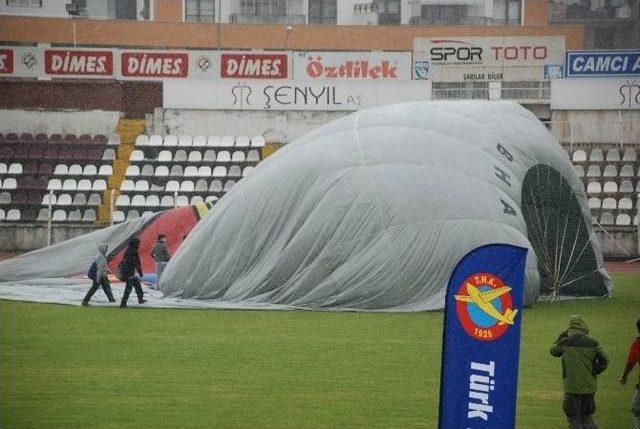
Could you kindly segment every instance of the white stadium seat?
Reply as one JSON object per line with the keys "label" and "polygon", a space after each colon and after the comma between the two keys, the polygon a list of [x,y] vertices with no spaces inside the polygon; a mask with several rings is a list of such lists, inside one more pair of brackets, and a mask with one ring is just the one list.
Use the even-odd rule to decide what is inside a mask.
{"label": "white stadium seat", "polygon": [[92,184],[91,180],[87,179],[82,179],[78,182],[77,189],[79,191],[90,191],[92,188]]}
{"label": "white stadium seat", "polygon": [[625,179],[626,180],[622,180],[619,188],[619,192],[622,193],[633,193],[634,191],[633,184],[631,180]]}
{"label": "white stadium seat", "polygon": [[251,140],[251,147],[264,147],[265,143],[265,141],[264,136],[260,135],[255,135]]}
{"label": "white stadium seat", "polygon": [[195,187],[194,184],[194,182],[189,180],[185,180],[187,181],[182,181],[180,185],[180,191],[183,192],[193,192]]}
{"label": "white stadium seat", "polygon": [[573,167],[576,172],[577,176],[581,178],[585,176],[585,174],[584,167],[581,165],[574,165]]}
{"label": "white stadium seat", "polygon": [[97,166],[91,164],[87,164],[83,169],[82,174],[85,176],[94,176],[98,175],[98,170]]}
{"label": "white stadium seat", "polygon": [[194,192],[206,193],[208,189],[208,185],[207,181],[203,179],[200,179],[196,181],[194,190],[196,191]]}
{"label": "white stadium seat", "polygon": [[82,221],[87,221],[91,222],[96,220],[97,219],[95,210],[93,209],[86,209],[83,214],[82,219]]}
{"label": "white stadium seat", "polygon": [[62,221],[66,221],[67,217],[67,215],[66,211],[61,209],[58,209],[54,211],[52,217],[52,221],[56,221],[57,222]]}
{"label": "white stadium seat", "polygon": [[256,162],[260,161],[260,155],[258,150],[250,150],[247,155],[247,159],[245,159],[249,162]]}
{"label": "white stadium seat", "polygon": [[587,185],[587,189],[586,190],[587,194],[600,194],[602,191],[601,184],[598,182],[592,182]]}
{"label": "white stadium seat", "polygon": [[151,146],[161,146],[163,142],[163,140],[162,136],[158,135],[152,135],[149,137],[149,141],[148,145]]}
{"label": "white stadium seat", "polygon": [[22,164],[18,163],[12,163],[11,165],[10,163],[8,170],[8,174],[13,174],[15,175],[22,174],[23,170]]}
{"label": "white stadium seat", "polygon": [[135,177],[140,175],[140,169],[138,165],[129,165],[126,170],[125,175],[127,177]]}
{"label": "white stadium seat", "polygon": [[[41,208],[38,213],[36,220],[37,221],[48,221],[49,215],[49,209],[47,208]],[[0,213],[0,219],[2,219],[2,213]]]}
{"label": "white stadium seat", "polygon": [[123,191],[133,191],[135,187],[135,185],[133,181],[131,180],[125,180],[121,183],[120,190]]}
{"label": "white stadium seat", "polygon": [[200,136],[195,136],[193,140],[193,146],[196,147],[205,147],[207,144],[207,140],[206,136],[198,135]]}
{"label": "white stadium seat", "polygon": [[226,175],[230,176],[235,177],[240,177],[242,174],[240,167],[241,166],[235,165],[233,165],[229,167],[228,174]]}
{"label": "white stadium seat", "polygon": [[62,183],[60,179],[50,179],[48,183],[47,189],[50,190],[58,190],[62,189]]}
{"label": "white stadium seat", "polygon": [[58,164],[57,166],[56,164],[53,174],[56,175],[67,175],[68,173],[68,166],[64,164]]}
{"label": "white stadium seat", "polygon": [[6,174],[8,170],[8,169],[7,165],[3,162],[0,162],[0,174]]}
{"label": "white stadium seat", "polygon": [[144,206],[146,201],[145,196],[141,194],[136,194],[131,198],[130,205],[133,206]]}
{"label": "white stadium seat", "polygon": [[0,192],[0,204],[10,204],[12,200],[11,195],[9,192]]}
{"label": "white stadium seat", "polygon": [[19,209],[9,209],[6,213],[6,217],[5,217],[7,221],[16,221],[20,220],[21,216],[21,213]]}
{"label": "white stadium seat", "polygon": [[62,190],[73,191],[75,191],[77,187],[77,183],[75,179],[65,179],[62,186]]}
{"label": "white stadium seat", "polygon": [[177,197],[175,206],[185,206],[189,205],[189,201],[187,196],[181,195]]}
{"label": "white stadium seat", "polygon": [[123,212],[118,210],[112,212],[112,219],[114,223],[119,223],[124,221],[125,220],[125,216]]}
{"label": "white stadium seat", "polygon": [[222,166],[215,166],[212,173],[212,177],[224,177],[228,174],[227,173],[226,167]]}
{"label": "white stadium seat", "polygon": [[188,147],[192,146],[193,142],[192,137],[189,135],[181,135],[178,142],[178,146],[184,147]]}
{"label": "white stadium seat", "polygon": [[174,147],[178,145],[178,140],[176,135],[168,134],[170,135],[166,135],[163,142],[163,146],[168,147]]}
{"label": "white stadium seat", "polygon": [[619,162],[620,160],[620,152],[616,149],[608,149],[606,153],[605,161],[609,162]]}
{"label": "white stadium seat", "polygon": [[171,162],[172,158],[172,155],[170,151],[168,150],[162,150],[158,155],[158,156],[157,160],[163,162]]}
{"label": "white stadium seat", "polygon": [[194,196],[193,196],[190,201],[190,204],[193,205],[201,203],[204,203],[204,201],[202,197],[198,195]]}
{"label": "white stadium seat", "polygon": [[165,190],[168,192],[174,192],[179,190],[180,186],[178,181],[174,180],[170,180],[166,183]]}
{"label": "white stadium seat", "polygon": [[243,135],[238,137],[236,141],[235,144],[236,147],[249,147],[250,145],[250,140],[248,136]]}
{"label": "white stadium seat", "polygon": [[229,180],[225,183],[224,190],[226,192],[230,191],[232,187],[236,184],[235,180]]}
{"label": "white stadium seat", "polygon": [[41,205],[49,205],[49,203],[50,201],[52,205],[56,205],[57,201],[57,198],[55,194],[45,194],[42,199],[42,201]]}
{"label": "white stadium seat", "polygon": [[102,191],[107,190],[107,184],[105,180],[101,179],[98,179],[94,181],[93,180],[92,191]]}
{"label": "white stadium seat", "polygon": [[173,158],[174,162],[185,162],[187,159],[186,151],[181,149],[176,151],[174,156]]}
{"label": "white stadium seat", "polygon": [[609,212],[603,212],[600,219],[600,224],[603,225],[613,225],[614,223],[614,221],[613,214]]}
{"label": "white stadium seat", "polygon": [[70,175],[75,175],[73,176],[82,175],[83,171],[83,169],[81,165],[77,164],[72,164],[74,165],[69,166],[68,173]]}
{"label": "white stadium seat", "polygon": [[599,148],[597,148],[592,150],[589,157],[589,161],[592,162],[602,162],[604,161],[604,157],[603,150]]}
{"label": "white stadium seat", "polygon": [[153,176],[154,174],[154,169],[153,165],[149,164],[145,164],[142,168],[140,174],[142,176]]}
{"label": "white stadium seat", "polygon": [[103,153],[102,160],[115,160],[116,158],[116,152],[115,150],[111,148],[106,148]]}
{"label": "white stadium seat", "polygon": [[165,177],[169,176],[169,170],[167,166],[165,165],[159,165],[158,167],[157,165],[155,172],[155,176],[160,177]]}
{"label": "white stadium seat", "polygon": [[87,204],[91,206],[95,206],[103,204],[102,203],[102,199],[101,194],[97,193],[93,193],[89,195],[89,198]]}
{"label": "white stadium seat", "polygon": [[144,192],[149,191],[149,185],[148,181],[144,180],[139,180],[135,182],[135,185],[134,190],[140,192]]}
{"label": "white stadium seat", "polygon": [[600,199],[596,197],[592,197],[588,199],[588,205],[590,209],[600,209],[602,205],[602,203]]}
{"label": "white stadium seat", "polygon": [[[17,181],[15,178],[9,177],[10,178],[5,178],[3,182],[2,183],[2,189],[16,189],[17,187]],[[53,179],[51,180],[55,180],[57,179]]]}
{"label": "white stadium seat", "polygon": [[245,177],[253,171],[255,167],[251,166],[248,166],[243,169],[242,176]]}
{"label": "white stadium seat", "polygon": [[140,217],[138,210],[129,210],[127,213],[126,220],[132,220]]}
{"label": "white stadium seat", "polygon": [[183,176],[186,177],[197,177],[198,175],[198,167],[194,166],[187,166],[184,170],[184,172]]}
{"label": "white stadium seat", "polygon": [[229,151],[225,151],[223,150],[218,153],[216,158],[217,162],[230,162],[231,160],[231,156]]}
{"label": "white stadium seat", "polygon": [[130,198],[128,195],[124,194],[122,194],[117,197],[115,205],[118,207],[125,207],[130,205]]}
{"label": "white stadium seat", "polygon": [[632,177],[634,176],[634,172],[633,165],[628,164],[622,166],[620,172],[620,177]]}
{"label": "white stadium seat", "polygon": [[601,173],[600,166],[598,165],[589,165],[586,175],[586,177],[590,178],[597,177],[601,177]]}
{"label": "white stadium seat", "polygon": [[602,209],[609,210],[615,210],[617,205],[616,201],[614,198],[608,197],[602,201]]}
{"label": "white stadium seat", "polygon": [[218,197],[214,195],[210,195],[205,198],[205,202],[210,203],[215,203],[218,199]]}
{"label": "white stadium seat", "polygon": [[146,197],[145,206],[148,207],[156,207],[160,205],[160,200],[158,195],[149,195]]}
{"label": "white stadium seat", "polygon": [[144,146],[149,145],[149,137],[146,135],[143,134],[136,137],[135,146]]}
{"label": "white stadium seat", "polygon": [[224,147],[230,147],[234,146],[234,139],[232,136],[228,135],[224,135],[220,141],[219,146]]}
{"label": "white stadium seat", "polygon": [[188,159],[186,159],[190,162],[197,162],[202,161],[202,153],[199,151],[195,150],[190,152],[189,151]]}
{"label": "white stadium seat", "polygon": [[208,137],[207,142],[207,147],[219,147],[220,145],[220,137],[216,135],[212,135]]}
{"label": "white stadium seat", "polygon": [[67,193],[64,193],[57,196],[57,205],[60,206],[67,206],[72,205],[72,199],[71,195]]}
{"label": "white stadium seat", "polygon": [[631,198],[627,197],[624,197],[619,200],[618,205],[618,209],[623,210],[632,210],[633,208],[633,204]]}
{"label": "white stadium seat", "polygon": [[574,163],[581,162],[586,162],[587,160],[587,156],[585,151],[580,149],[573,152],[572,160]]}
{"label": "white stadium seat", "polygon": [[212,162],[216,160],[216,154],[214,150],[209,149],[207,150],[206,150],[203,156],[203,161],[207,161]]}
{"label": "white stadium seat", "polygon": [[209,187],[209,191],[219,193],[223,191],[223,186],[221,181],[219,180],[213,180],[210,185]]}
{"label": "white stadium seat", "polygon": [[241,151],[236,151],[234,152],[233,152],[231,160],[233,162],[244,162],[246,158],[245,155],[245,153]]}
{"label": "white stadium seat", "polygon": [[631,218],[628,214],[622,213],[617,215],[616,219],[615,224],[619,226],[630,226],[632,222]]}
{"label": "white stadium seat", "polygon": [[75,209],[77,210],[72,210],[68,213],[67,220],[68,221],[74,222],[78,222],[82,220],[82,215],[80,211],[80,210]]}
{"label": "white stadium seat", "polygon": [[145,159],[144,154],[141,150],[134,150],[133,152],[132,150],[130,157],[130,161],[141,161]]}
{"label": "white stadium seat", "polygon": [[618,173],[617,169],[615,165],[609,164],[610,165],[606,165],[603,172],[603,177],[617,177]]}
{"label": "white stadium seat", "polygon": [[174,201],[173,196],[170,196],[166,195],[162,197],[160,204],[161,207],[173,207],[174,205]]}
{"label": "white stadium seat", "polygon": [[624,151],[622,159],[624,162],[635,162],[637,159],[637,153],[635,148],[628,148],[624,150]]}
{"label": "white stadium seat", "polygon": [[108,138],[107,145],[114,146],[120,145],[121,141],[119,134],[115,133],[112,133],[108,135]]}
{"label": "white stadium seat", "polygon": [[604,183],[603,189],[603,193],[617,193],[618,191],[618,187],[616,182],[608,181]]}
{"label": "white stadium seat", "polygon": [[209,177],[212,175],[212,171],[211,167],[207,166],[200,166],[198,169],[198,177]]}

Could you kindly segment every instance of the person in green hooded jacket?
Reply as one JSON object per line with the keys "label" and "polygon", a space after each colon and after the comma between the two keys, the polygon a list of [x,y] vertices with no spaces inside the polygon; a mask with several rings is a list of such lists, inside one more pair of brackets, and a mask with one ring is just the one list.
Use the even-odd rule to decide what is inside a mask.
{"label": "person in green hooded jacket", "polygon": [[601,345],[594,339],[588,336],[589,330],[585,321],[580,315],[570,316],[568,329],[562,332],[550,350],[551,356],[562,358],[562,370],[564,393],[563,410],[567,417],[570,429],[598,429],[592,417],[595,411],[595,395],[597,388],[596,377],[606,369],[609,360]]}

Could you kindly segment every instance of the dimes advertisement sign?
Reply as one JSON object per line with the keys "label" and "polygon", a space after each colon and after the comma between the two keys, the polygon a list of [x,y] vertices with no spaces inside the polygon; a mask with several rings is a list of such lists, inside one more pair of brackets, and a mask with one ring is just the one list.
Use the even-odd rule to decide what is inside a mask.
{"label": "dimes advertisement sign", "polygon": [[411,53],[407,52],[295,52],[293,56],[294,68],[294,79],[307,79],[320,80],[324,79],[339,80],[411,80]]}
{"label": "dimes advertisement sign", "polygon": [[414,56],[413,73],[414,79],[427,79],[437,82],[495,81],[545,80],[545,66],[559,66],[563,65],[565,44],[564,36],[527,37],[464,37],[442,38],[414,38]]}

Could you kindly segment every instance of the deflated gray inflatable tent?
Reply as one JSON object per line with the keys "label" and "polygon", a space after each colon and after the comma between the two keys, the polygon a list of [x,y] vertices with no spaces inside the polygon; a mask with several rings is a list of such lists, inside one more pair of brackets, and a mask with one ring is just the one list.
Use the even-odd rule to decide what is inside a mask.
{"label": "deflated gray inflatable tent", "polygon": [[236,185],[197,226],[164,271],[160,290],[175,297],[207,299],[237,304],[275,304],[301,308],[415,311],[443,308],[447,280],[458,261],[470,250],[489,243],[508,243],[528,248],[525,301],[529,306],[541,295],[606,296],[613,286],[602,264],[602,256],[594,234],[583,188],[565,152],[535,116],[513,102],[455,102],[423,102],[393,105],[359,112],[319,128],[289,144],[259,165],[252,174]]}

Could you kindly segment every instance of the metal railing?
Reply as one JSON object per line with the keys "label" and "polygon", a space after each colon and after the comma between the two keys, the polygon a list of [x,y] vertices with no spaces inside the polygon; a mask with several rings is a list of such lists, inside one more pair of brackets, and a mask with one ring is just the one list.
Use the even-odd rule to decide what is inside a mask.
{"label": "metal railing", "polygon": [[300,14],[289,14],[283,15],[263,14],[234,13],[230,15],[230,22],[238,24],[281,24],[302,25],[306,24],[306,15]]}

